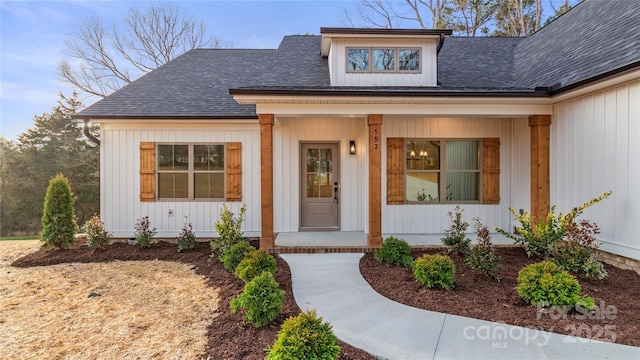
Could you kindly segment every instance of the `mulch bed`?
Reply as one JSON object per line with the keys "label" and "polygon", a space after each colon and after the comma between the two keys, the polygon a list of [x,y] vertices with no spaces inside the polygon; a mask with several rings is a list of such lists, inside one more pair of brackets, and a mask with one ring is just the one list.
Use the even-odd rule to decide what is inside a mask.
{"label": "mulch bed", "polygon": [[[528,258],[522,248],[498,248],[497,252],[502,258],[502,265],[497,274],[503,279],[499,283],[468,267],[461,256],[451,255],[456,267],[456,282],[455,289],[451,291],[429,289],[421,286],[416,282],[412,272],[405,268],[378,263],[371,254],[365,254],[360,263],[360,269],[363,275],[375,290],[384,296],[404,304],[423,309],[532,328],[598,340],[640,347],[640,275],[630,270],[623,270],[607,265],[605,267],[609,275],[603,280],[577,275],[578,280],[582,288],[582,293],[593,297],[599,309],[585,317],[583,313],[568,313],[565,318],[561,312],[551,314],[542,312],[523,301],[517,294],[516,289],[518,272],[525,266],[540,260]],[[439,249],[428,251],[413,251],[412,256],[416,258],[426,253],[439,253]]]}
{"label": "mulch bed", "polygon": [[[78,263],[143,260],[156,260],[175,261],[192,265],[197,273],[205,276],[211,287],[220,288],[218,315],[213,320],[208,330],[209,339],[206,357],[213,359],[264,359],[265,349],[273,344],[282,324],[288,317],[297,315],[301,311],[293,299],[289,266],[281,258],[277,258],[278,271],[276,279],[286,294],[283,310],[274,324],[257,329],[244,323],[241,314],[230,314],[229,301],[244,290],[244,282],[222,268],[220,261],[209,262],[210,251],[209,244],[204,242],[196,243],[195,249],[178,254],[176,244],[162,241],[152,245],[150,249],[143,250],[138,247],[122,243],[114,243],[101,250],[94,251],[78,244],[72,248],[64,251],[58,250],[46,251],[40,250],[17,260],[11,265],[19,267],[44,266],[65,263]],[[341,350],[339,359],[347,360],[374,359],[370,354],[340,342]],[[253,241],[252,245],[257,248],[257,242]]]}

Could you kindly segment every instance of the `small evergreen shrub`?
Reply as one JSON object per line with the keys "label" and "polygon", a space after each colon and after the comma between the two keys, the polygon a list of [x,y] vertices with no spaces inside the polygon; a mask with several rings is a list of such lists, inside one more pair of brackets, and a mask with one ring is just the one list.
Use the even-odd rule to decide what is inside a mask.
{"label": "small evergreen shrub", "polygon": [[499,282],[500,278],[495,274],[496,270],[500,267],[501,257],[495,254],[495,250],[491,242],[490,235],[488,228],[480,222],[480,218],[475,218],[474,229],[478,239],[477,245],[471,250],[471,254],[465,258],[465,263],[468,265],[474,270],[482,271],[483,274]]}
{"label": "small evergreen shrub", "polygon": [[157,232],[155,227],[151,229],[150,224],[149,217],[145,215],[145,217],[138,219],[135,225],[135,239],[138,245],[143,249],[150,248],[151,246],[151,241]]}
{"label": "small evergreen shrub", "polygon": [[451,222],[450,228],[444,231],[445,235],[441,240],[444,244],[448,246],[450,252],[456,253],[464,256],[470,252],[470,244],[471,240],[467,237],[465,232],[470,224],[462,220],[462,213],[464,210],[458,205],[454,208],[454,212],[448,212]]}
{"label": "small evergreen shrub", "polygon": [[549,261],[543,261],[526,266],[519,272],[517,280],[517,292],[520,297],[532,305],[547,307],[557,305],[565,305],[574,306],[579,305],[589,310],[595,306],[593,299],[587,296],[583,297],[580,296],[581,287],[576,278],[553,263]]}
{"label": "small evergreen shrub", "polygon": [[402,266],[407,268],[411,268],[413,261],[412,257],[410,255],[411,248],[405,240],[392,237],[385,239],[382,245],[382,248],[374,252],[374,258],[381,263],[390,263],[396,265]]}
{"label": "small evergreen shrub", "polygon": [[53,246],[57,248],[66,249],[74,244],[77,227],[73,205],[74,199],[68,180],[61,173],[50,180],[45,199],[42,218],[41,217],[42,229],[40,237],[43,247],[49,247]]}
{"label": "small evergreen shrub", "polygon": [[195,233],[193,231],[191,222],[186,222],[183,226],[179,235],[177,239],[178,245],[178,252],[189,250],[194,248],[196,239]]}
{"label": "small evergreen shrub", "polygon": [[414,261],[413,270],[415,278],[420,284],[429,288],[433,288],[435,287],[447,290],[451,290],[454,288],[455,276],[455,266],[451,258],[445,255],[435,254],[434,255],[426,254]]}
{"label": "small evergreen shrub", "polygon": [[100,216],[96,214],[87,220],[83,227],[83,231],[87,234],[87,245],[91,248],[101,248],[108,244],[112,235],[105,229],[104,224]]}
{"label": "small evergreen shrub", "polygon": [[227,271],[234,272],[240,263],[245,257],[246,255],[251,253],[257,250],[252,246],[248,242],[243,240],[238,243],[233,245],[230,249],[226,251],[220,260],[223,264],[223,266]]}
{"label": "small evergreen shrub", "polygon": [[244,318],[246,322],[252,323],[257,327],[262,327],[272,322],[279,314],[282,308],[284,299],[285,292],[279,288],[279,286],[271,272],[266,271],[248,282],[245,286],[243,293],[232,299],[230,304],[232,312],[234,314],[240,310],[244,310]]}
{"label": "small evergreen shrub", "polygon": [[269,272],[274,275],[276,274],[276,262],[274,258],[263,249],[251,252],[244,257],[237,266],[235,270],[235,275],[244,281],[247,282],[251,281],[254,277],[258,276],[264,272]]}
{"label": "small evergreen shrub", "polygon": [[310,359],[333,360],[337,359],[340,351],[337,339],[333,332],[330,324],[326,322],[316,314],[315,309],[301,313],[297,316],[291,317],[284,322],[276,340],[272,348],[270,348],[265,360],[287,360]]}
{"label": "small evergreen shrub", "polygon": [[246,212],[246,204],[242,205],[237,218],[234,213],[229,210],[226,204],[224,204],[220,214],[220,220],[215,222],[214,226],[219,235],[218,238],[211,239],[210,244],[213,253],[212,256],[217,255],[219,259],[231,246],[243,240],[244,236],[243,232],[241,231],[241,227],[244,220],[244,216]]}

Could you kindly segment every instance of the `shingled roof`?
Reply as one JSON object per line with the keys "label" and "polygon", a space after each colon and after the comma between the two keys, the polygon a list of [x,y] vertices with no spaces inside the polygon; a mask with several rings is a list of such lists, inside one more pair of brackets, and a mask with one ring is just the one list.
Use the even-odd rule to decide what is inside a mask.
{"label": "shingled roof", "polygon": [[350,94],[380,94],[416,96],[459,95],[476,96],[483,93],[492,96],[541,96],[540,88],[569,89],[573,86],[621,70],[640,67],[640,21],[636,1],[604,1],[586,0],[528,38],[473,38],[451,37],[447,38],[438,56],[438,88],[331,87],[327,59],[320,55],[320,36],[286,36],[277,49],[260,50],[238,49],[199,49],[189,51],[85,109],[74,117],[84,118],[256,118],[255,105],[239,105],[228,92],[232,89],[236,92],[246,91],[284,93],[345,95]]}
{"label": "shingled roof", "polygon": [[522,86],[555,86],[565,87],[640,61],[640,2],[633,0],[619,0],[599,1],[584,1],[565,14],[524,40],[518,45],[514,60],[515,79]]}
{"label": "shingled roof", "polygon": [[191,50],[138,79],[80,112],[76,117],[91,118],[134,118],[143,117],[166,118],[184,117],[229,118],[248,118],[256,117],[255,106],[238,104],[229,93],[229,88],[253,86],[272,86],[286,84],[293,86],[329,86],[329,74],[327,61],[319,56],[320,36],[287,36],[283,40],[278,49],[253,50],[249,49],[199,49]]}

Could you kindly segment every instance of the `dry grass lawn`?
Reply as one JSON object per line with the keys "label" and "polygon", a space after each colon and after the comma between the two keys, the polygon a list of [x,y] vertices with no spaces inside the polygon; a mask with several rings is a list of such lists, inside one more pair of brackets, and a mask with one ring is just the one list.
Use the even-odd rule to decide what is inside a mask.
{"label": "dry grass lawn", "polygon": [[[22,269],[8,266],[12,261],[38,248],[38,241],[1,241],[0,247],[0,359],[32,358],[61,359],[106,359],[129,358],[196,359],[203,356],[207,342],[207,327],[216,315],[218,291],[206,286],[204,277],[196,274],[191,266],[173,262],[149,261],[80,264],[66,264]],[[98,293],[102,296],[88,298],[90,293]]]}

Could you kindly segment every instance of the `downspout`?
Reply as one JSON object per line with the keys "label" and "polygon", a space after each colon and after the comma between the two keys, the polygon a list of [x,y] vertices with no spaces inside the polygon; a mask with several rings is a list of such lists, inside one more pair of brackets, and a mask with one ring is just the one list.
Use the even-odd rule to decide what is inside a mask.
{"label": "downspout", "polygon": [[[440,38],[438,44],[436,56],[436,71],[438,70],[439,62],[437,59],[438,55],[439,55],[440,51],[443,46],[445,38],[445,35],[442,33],[440,33]],[[441,84],[440,80],[436,80],[436,85],[438,86],[442,85]]]}
{"label": "downspout", "polygon": [[444,43],[445,37],[446,36],[442,33],[441,32],[437,50],[437,55],[439,55],[439,53]]}
{"label": "downspout", "polygon": [[84,134],[89,140],[93,142],[99,146],[101,141],[89,132],[89,123],[90,119],[86,118],[84,119],[83,120],[84,125],[83,128]]}

